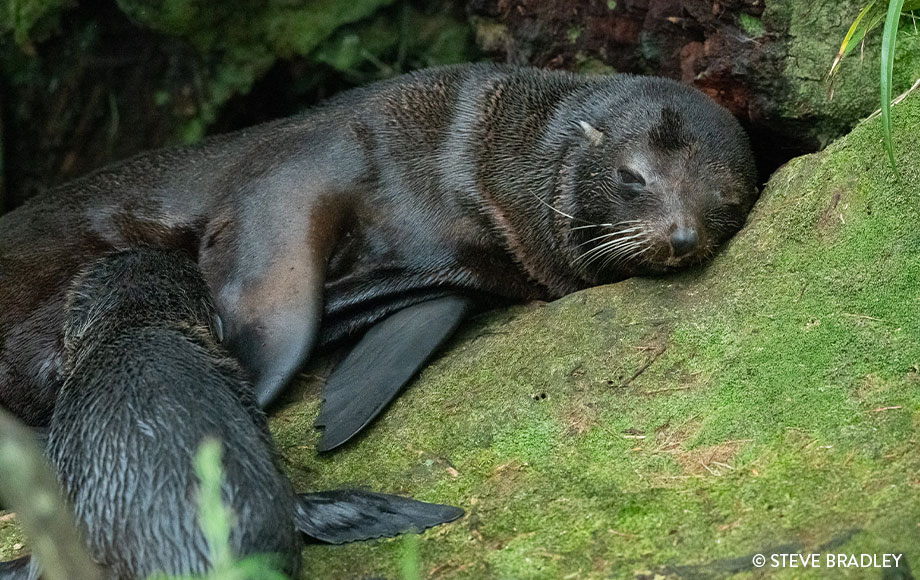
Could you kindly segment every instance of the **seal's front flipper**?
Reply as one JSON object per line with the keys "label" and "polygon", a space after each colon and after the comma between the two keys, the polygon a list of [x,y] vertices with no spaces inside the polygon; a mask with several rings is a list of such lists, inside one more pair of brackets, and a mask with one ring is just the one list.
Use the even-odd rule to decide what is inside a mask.
{"label": "seal's front flipper", "polygon": [[223,343],[248,372],[254,384],[258,405],[263,409],[277,398],[283,389],[295,376],[310,354],[318,332],[322,311],[323,262],[307,248],[302,252],[278,249],[275,261],[268,264],[254,264],[251,272],[247,270],[218,284],[215,293],[219,309],[224,313],[221,317],[220,332],[224,337]]}
{"label": "seal's front flipper", "polygon": [[0,562],[0,580],[28,580],[30,577],[30,569],[29,565],[30,561],[30,556],[24,556],[17,559],[3,562]]}
{"label": "seal's front flipper", "polygon": [[355,490],[334,490],[323,492],[299,495],[294,522],[297,529],[311,538],[326,543],[335,544],[393,536],[407,532],[420,532],[431,527],[458,519],[465,513],[462,509],[446,505],[422,502],[399,496]]}
{"label": "seal's front flipper", "polygon": [[[291,382],[310,354],[319,326],[320,314],[317,309],[300,308],[295,304],[274,312],[261,314],[257,323],[244,326],[238,333],[234,333],[227,342],[228,347],[253,379],[258,406],[264,409],[278,397],[285,386]],[[304,296],[304,304],[311,305]]]}
{"label": "seal's front flipper", "polygon": [[473,310],[475,302],[466,296],[450,295],[404,308],[373,326],[330,376],[323,393],[324,403],[315,425],[326,427],[317,449],[322,452],[331,450],[345,443],[374,419],[382,410],[415,375],[443,343],[451,337],[465,316]]}

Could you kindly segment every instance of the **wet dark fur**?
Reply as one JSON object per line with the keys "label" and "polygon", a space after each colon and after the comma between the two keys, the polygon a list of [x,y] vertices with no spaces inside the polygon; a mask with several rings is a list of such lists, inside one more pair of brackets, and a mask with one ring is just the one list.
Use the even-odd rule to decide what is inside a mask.
{"label": "wet dark fur", "polygon": [[180,575],[204,573],[210,568],[210,552],[198,525],[198,481],[193,468],[194,455],[204,438],[213,437],[222,441],[225,478],[223,497],[238,519],[230,540],[235,555],[276,554],[283,570],[293,576],[299,571],[301,540],[294,523],[296,504],[293,489],[278,467],[264,414],[257,408],[251,386],[242,380],[239,365],[216,345],[211,333],[214,309],[206,286],[193,262],[178,255],[144,250],[104,259],[91,267],[75,284],[64,338],[68,354],[67,375],[52,416],[48,452],[86,533],[91,553],[111,579],[143,579],[156,572]]}
{"label": "wet dark fur", "polygon": [[[221,328],[205,282],[194,263],[180,252],[139,249],[101,258],[79,275],[71,293],[64,337],[66,352],[66,375],[51,421],[47,452],[69,497],[94,559],[99,562],[109,580],[140,580],[158,572],[174,575],[203,574],[211,568],[210,552],[199,526],[198,481],[192,465],[200,443],[208,437],[219,439],[223,447],[223,499],[236,517],[229,544],[235,557],[258,554],[275,556],[278,568],[295,579],[301,565],[302,533],[317,541],[341,543],[421,530],[462,516],[461,509],[357,490],[336,490],[296,496],[279,467],[264,414],[257,408],[252,385],[243,379],[241,367],[214,341]],[[0,565],[0,578],[16,578],[13,564],[6,573]]]}
{"label": "wet dark fur", "polygon": [[[139,245],[186,249],[196,256],[223,318],[228,346],[256,380],[260,403],[267,403],[301,366],[315,345],[352,335],[394,310],[454,290],[485,300],[552,299],[587,286],[699,262],[740,228],[756,197],[754,164],[744,132],[728,113],[699,92],[668,80],[627,76],[600,77],[487,65],[463,65],[418,72],[350,92],[304,115],[212,139],[194,148],[153,151],[52,190],[0,219],[0,402],[33,425],[47,423],[61,379],[62,319],[68,280],[89,260],[106,252]],[[676,239],[693,239],[692,251],[678,256],[673,247]],[[618,236],[636,243],[612,253]]]}

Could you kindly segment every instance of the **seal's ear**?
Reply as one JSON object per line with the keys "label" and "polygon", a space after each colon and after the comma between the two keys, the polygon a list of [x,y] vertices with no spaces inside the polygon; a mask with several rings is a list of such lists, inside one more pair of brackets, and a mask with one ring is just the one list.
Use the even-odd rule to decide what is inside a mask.
{"label": "seal's ear", "polygon": [[591,143],[591,144],[596,146],[600,145],[603,140],[603,133],[587,122],[582,120],[581,119],[578,123],[585,135]]}

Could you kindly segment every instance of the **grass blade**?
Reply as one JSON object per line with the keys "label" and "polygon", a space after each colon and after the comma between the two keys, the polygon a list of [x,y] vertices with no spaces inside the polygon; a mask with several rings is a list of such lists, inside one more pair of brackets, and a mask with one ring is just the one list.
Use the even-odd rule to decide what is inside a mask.
{"label": "grass blade", "polygon": [[897,169],[893,151],[891,128],[891,102],[894,55],[896,44],[898,27],[901,13],[905,0],[890,0],[886,20],[884,25],[881,52],[881,114],[885,148],[892,168],[897,174]]}
{"label": "grass blade", "polygon": [[876,0],[873,0],[862,9],[850,27],[843,41],[828,73],[827,78],[833,77],[842,61],[852,50],[855,45],[871,30],[870,26],[860,27],[863,19],[876,5]]}
{"label": "grass blade", "polygon": [[229,507],[224,504],[221,491],[223,480],[223,469],[221,461],[222,451],[222,444],[217,439],[207,439],[201,443],[195,458],[195,471],[200,481],[199,500],[199,524],[211,552],[212,565],[215,573],[224,574],[233,567],[233,557],[230,550],[230,538],[232,523],[232,515]]}
{"label": "grass blade", "polygon": [[420,542],[418,534],[408,534],[402,539],[403,549],[403,553],[401,557],[402,580],[420,580],[421,578],[419,555],[419,544]]}

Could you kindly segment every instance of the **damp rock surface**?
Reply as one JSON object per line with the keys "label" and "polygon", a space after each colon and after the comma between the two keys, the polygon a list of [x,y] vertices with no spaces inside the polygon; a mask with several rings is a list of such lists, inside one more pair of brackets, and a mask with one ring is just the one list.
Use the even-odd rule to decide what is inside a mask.
{"label": "damp rock surface", "polygon": [[[562,3],[546,0],[467,0],[467,4],[479,46],[487,55],[510,62],[591,72],[623,72],[668,76],[699,88],[735,114],[753,133],[762,171],[767,174],[793,156],[817,150],[848,131],[856,122],[878,108],[880,28],[875,31],[845,60],[834,84],[827,82],[827,73],[848,28],[867,3],[857,0],[803,2],[799,0],[654,0],[650,1],[578,0]],[[910,87],[920,74],[919,37],[915,23],[905,16],[900,30],[894,84],[896,94]]]}
{"label": "damp rock surface", "polygon": [[[822,152],[792,160],[772,177],[747,226],[706,268],[672,277],[633,280],[581,292],[552,303],[526,305],[480,315],[363,436],[337,454],[320,457],[313,451],[319,436],[312,428],[319,404],[316,374],[328,372],[328,363],[318,364],[273,415],[272,426],[285,466],[299,490],[356,485],[461,506],[468,516],[424,534],[417,549],[424,577],[440,579],[645,578],[710,577],[732,571],[741,579],[764,577],[750,566],[754,554],[785,552],[864,554],[897,553],[915,569],[920,565],[920,291],[920,236],[916,227],[919,201],[920,95],[912,95],[894,109],[895,146],[900,164],[900,180],[886,166],[877,119],[863,124]],[[312,545],[305,550],[305,578],[401,577],[405,539],[333,547]],[[768,569],[770,578],[876,578],[880,571],[822,569]],[[25,551],[14,517],[0,513],[0,557],[6,559]]]}
{"label": "damp rock surface", "polygon": [[[317,458],[312,423],[318,408],[317,388],[302,389],[273,419],[273,431],[297,486],[323,488],[352,484],[463,506],[466,518],[426,534],[419,547],[424,578],[605,578],[700,577],[737,569],[739,578],[763,577],[750,566],[754,554],[780,552],[899,553],[916,568],[920,563],[920,368],[920,236],[915,225],[920,197],[920,169],[911,163],[920,147],[920,94],[895,107],[895,143],[900,161],[900,182],[885,164],[877,120],[863,124],[823,152],[793,160],[772,177],[745,230],[705,269],[665,278],[633,280],[581,292],[549,304],[532,304],[486,314],[471,322],[452,345],[359,440],[337,454]],[[310,546],[305,552],[308,575],[319,578],[400,577],[402,540],[337,547]],[[771,578],[873,577],[866,569],[770,569]]]}

